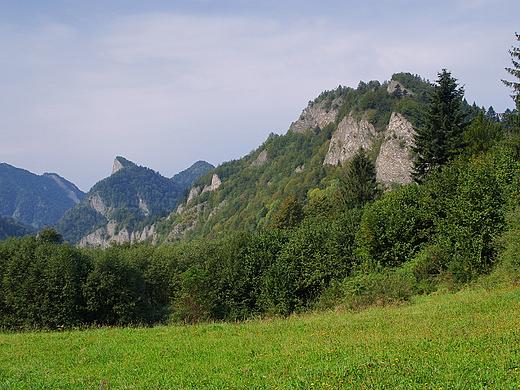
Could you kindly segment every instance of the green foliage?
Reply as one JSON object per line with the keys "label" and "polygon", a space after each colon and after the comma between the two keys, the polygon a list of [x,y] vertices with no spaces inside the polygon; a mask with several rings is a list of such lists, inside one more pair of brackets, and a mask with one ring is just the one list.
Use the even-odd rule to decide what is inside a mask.
{"label": "green foliage", "polygon": [[360,214],[359,210],[353,210],[342,217],[333,219],[313,218],[306,219],[300,228],[294,231],[290,239],[267,271],[265,281],[265,308],[268,312],[286,315],[296,310],[301,311],[310,306],[323,290],[329,286],[332,282],[341,280],[347,275],[354,264],[354,239]]}
{"label": "green foliage", "polygon": [[11,218],[0,215],[0,240],[4,240],[10,237],[20,237],[34,233],[34,229],[33,229],[28,226],[22,224],[15,221]]}
{"label": "green foliage", "polygon": [[210,171],[215,168],[213,165],[208,163],[204,161],[198,161],[187,169],[173,176],[171,180],[182,189],[186,189],[193,185],[196,180]]}
{"label": "green foliage", "polygon": [[436,241],[444,247],[450,249],[445,266],[446,271],[454,275],[457,280],[467,281],[488,270],[495,260],[496,254],[495,238],[501,233],[504,227],[504,215],[507,204],[505,196],[507,189],[508,183],[503,180],[505,175],[509,175],[513,172],[505,172],[501,169],[510,169],[499,165],[500,160],[491,155],[486,156],[476,156],[467,161],[458,160],[433,177],[429,188],[434,197],[432,203],[435,209]]}
{"label": "green foliage", "polygon": [[378,194],[375,165],[368,157],[364,149],[362,147],[346,165],[345,173],[342,177],[342,194],[346,209],[355,208],[362,208],[365,204],[374,200]]}
{"label": "green foliage", "polygon": [[341,294],[341,298],[338,303],[352,310],[357,311],[364,310],[370,307],[393,305],[409,301],[414,294],[415,280],[409,275],[405,273],[390,269],[384,269],[379,271],[368,273],[361,273],[345,279],[340,286]]}
{"label": "green foliage", "polygon": [[[392,80],[397,81],[403,85],[405,89],[411,91],[413,95],[413,100],[424,104],[428,103],[428,95],[432,90],[432,86],[428,80],[423,79],[418,75],[413,75],[409,73],[403,73],[397,73],[392,75]],[[408,93],[402,97],[410,97]]]}
{"label": "green foliage", "polygon": [[469,154],[475,154],[481,152],[485,152],[498,143],[504,136],[501,124],[491,121],[484,116],[484,112],[480,109],[478,116],[473,119],[464,133],[464,139],[466,146],[464,153]]}
{"label": "green foliage", "polygon": [[438,76],[439,76],[433,92],[429,94],[430,101],[427,110],[424,114],[424,126],[417,128],[413,150],[416,154],[413,176],[418,183],[422,182],[430,172],[440,168],[462,151],[464,145],[462,136],[464,129],[463,119],[464,115],[461,110],[464,93],[463,87],[458,88],[456,81],[445,68]]}
{"label": "green foliage", "polygon": [[379,266],[390,267],[398,266],[412,259],[425,243],[429,240],[432,233],[433,217],[427,189],[413,184],[409,184],[397,190],[386,193],[383,197],[365,208],[357,238],[358,250],[358,255],[365,266],[369,269],[375,269]]}
{"label": "green foliage", "polygon": [[151,306],[146,291],[144,277],[130,262],[123,257],[123,252],[117,248],[107,248],[106,250],[93,252],[92,268],[87,277],[83,288],[86,304],[87,318],[89,322],[106,325],[139,324],[148,323],[152,319]]}
{"label": "green foliage", "polygon": [[85,258],[79,250],[68,245],[37,240],[32,237],[26,237],[22,239],[10,239],[0,244],[0,315],[0,326],[10,328],[45,328],[68,327],[84,323],[84,301],[82,293],[82,282],[86,276],[88,267]]}
{"label": "green foliage", "polygon": [[46,226],[40,230],[37,235],[37,240],[44,243],[57,244],[61,243],[63,238],[61,234],[57,232],[54,228]]}
{"label": "green foliage", "polygon": [[274,214],[271,225],[272,229],[277,229],[288,230],[296,228],[300,223],[303,219],[304,215],[302,203],[298,199],[294,193],[290,193],[288,197],[285,198],[281,205],[279,210]]}
{"label": "green foliage", "polygon": [[[517,134],[520,130],[520,81],[515,81],[501,80],[505,85],[511,88],[513,93],[511,96],[515,102],[516,110],[507,115],[507,119],[514,130]],[[520,80],[520,47],[512,47],[509,52],[513,66],[505,68],[507,72],[518,80]],[[515,33],[517,41],[520,41],[520,34]]]}

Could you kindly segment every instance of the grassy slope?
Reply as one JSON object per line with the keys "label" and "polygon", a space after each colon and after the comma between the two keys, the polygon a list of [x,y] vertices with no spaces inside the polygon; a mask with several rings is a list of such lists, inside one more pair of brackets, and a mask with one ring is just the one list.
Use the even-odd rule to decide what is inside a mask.
{"label": "grassy slope", "polygon": [[489,292],[479,289],[422,298],[412,305],[372,309],[357,314],[336,312],[291,317],[285,320],[264,320],[238,324],[211,324],[181,327],[129,328],[122,329],[108,328],[50,333],[0,334],[0,389],[269,389],[273,388],[304,389],[422,389],[510,389],[520,387],[520,287]]}

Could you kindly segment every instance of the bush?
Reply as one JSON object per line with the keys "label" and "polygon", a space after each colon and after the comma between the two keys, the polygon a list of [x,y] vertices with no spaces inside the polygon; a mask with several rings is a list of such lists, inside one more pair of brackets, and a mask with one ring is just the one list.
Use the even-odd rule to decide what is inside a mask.
{"label": "bush", "polygon": [[406,273],[388,269],[366,274],[360,274],[353,277],[346,278],[343,284],[342,288],[344,296],[343,301],[343,305],[352,310],[358,311],[373,306],[386,306],[409,301],[413,295],[414,291],[414,281],[412,277]]}
{"label": "bush", "polygon": [[145,282],[140,272],[123,258],[120,248],[108,248],[95,253],[92,264],[92,269],[86,280],[83,290],[85,296],[87,313],[89,322],[96,324],[109,325],[132,325],[151,323],[153,318],[149,297],[146,293]]}
{"label": "bush", "polygon": [[0,308],[0,325],[9,328],[48,328],[69,327],[84,323],[84,301],[82,293],[82,286],[88,272],[86,259],[78,249],[68,245],[36,240],[32,236],[21,239],[10,239],[0,244]]}
{"label": "bush", "polygon": [[397,190],[386,193],[382,198],[367,206],[364,211],[356,241],[358,246],[357,253],[360,259],[370,270],[378,266],[391,267],[398,266],[412,259],[415,255],[430,238],[434,221],[428,197],[428,192],[426,188],[413,184],[409,184]]}

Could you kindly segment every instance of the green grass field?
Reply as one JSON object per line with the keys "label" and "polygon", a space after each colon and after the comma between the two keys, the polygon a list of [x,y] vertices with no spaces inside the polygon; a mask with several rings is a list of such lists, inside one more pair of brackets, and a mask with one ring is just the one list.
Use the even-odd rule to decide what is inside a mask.
{"label": "green grass field", "polygon": [[152,328],[104,328],[76,331],[0,334],[0,389],[285,389],[511,389],[520,387],[520,289],[516,287],[489,292],[477,289],[420,298],[407,306],[376,308],[355,314],[338,310],[333,312],[295,316],[288,319],[261,320],[235,324],[219,323],[190,326],[164,326]]}

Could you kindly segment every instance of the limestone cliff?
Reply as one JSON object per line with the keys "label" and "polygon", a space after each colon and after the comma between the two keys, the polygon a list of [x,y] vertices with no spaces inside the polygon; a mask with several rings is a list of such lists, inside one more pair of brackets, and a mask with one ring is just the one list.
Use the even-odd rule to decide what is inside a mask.
{"label": "limestone cliff", "polygon": [[267,160],[267,149],[266,151],[265,149],[261,151],[256,159],[251,164],[251,166],[262,166]]}
{"label": "limestone cliff", "polygon": [[204,187],[202,191],[202,193],[209,191],[213,191],[218,188],[221,184],[221,181],[217,174],[213,174],[212,177],[212,181],[210,185]]}
{"label": "limestone cliff", "polygon": [[81,239],[78,245],[82,247],[88,246],[105,248],[109,246],[113,243],[121,244],[127,242],[133,243],[143,241],[150,237],[154,237],[155,229],[155,225],[147,226],[141,231],[131,232],[126,228],[117,231],[118,222],[114,220],[109,220],[107,224]]}
{"label": "limestone cliff", "polygon": [[384,138],[376,162],[377,180],[384,183],[389,183],[394,182],[402,184],[406,184],[411,182],[410,173],[413,167],[413,162],[411,156],[411,149],[413,145],[415,132],[411,123],[398,113],[393,112],[387,128],[384,134]]}
{"label": "limestone cliff", "polygon": [[105,217],[110,208],[106,206],[102,198],[98,192],[93,193],[88,199],[89,203],[91,207]]}
{"label": "limestone cliff", "polygon": [[289,130],[290,131],[298,133],[303,133],[316,127],[323,129],[326,125],[335,121],[337,117],[340,107],[343,102],[343,98],[340,97],[333,100],[332,103],[325,101],[316,103],[312,102],[305,108],[297,121],[292,123]]}
{"label": "limestone cliff", "polygon": [[371,150],[376,133],[374,126],[365,119],[355,119],[352,115],[348,115],[340,122],[337,129],[333,135],[329,145],[329,150],[325,158],[324,163],[334,165],[342,164],[347,160],[354,156],[361,146],[366,150]]}
{"label": "limestone cliff", "polygon": [[[412,124],[399,113],[393,112],[386,129],[381,133],[382,141],[376,161],[377,180],[388,185],[392,183],[406,184],[411,182],[410,174],[413,166],[411,154],[415,133]],[[339,165],[352,158],[361,147],[367,150],[371,150],[377,135],[373,125],[364,119],[357,120],[350,114],[341,121],[331,139],[328,152],[324,160],[324,164]]]}

